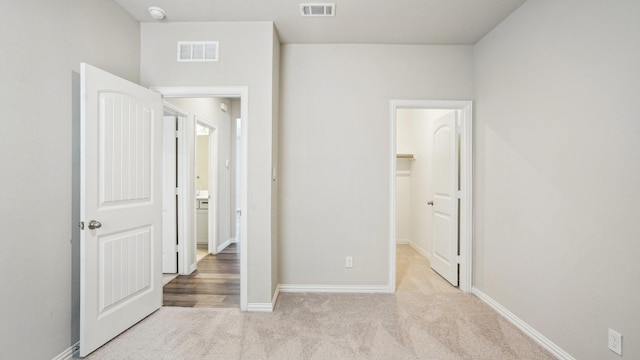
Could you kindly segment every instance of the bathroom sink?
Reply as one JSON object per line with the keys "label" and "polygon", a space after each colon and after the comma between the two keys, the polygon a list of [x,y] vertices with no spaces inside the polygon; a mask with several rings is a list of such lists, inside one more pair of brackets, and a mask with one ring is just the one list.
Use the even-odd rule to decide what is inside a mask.
{"label": "bathroom sink", "polygon": [[198,190],[196,193],[196,199],[208,199],[209,197],[209,195],[208,190]]}

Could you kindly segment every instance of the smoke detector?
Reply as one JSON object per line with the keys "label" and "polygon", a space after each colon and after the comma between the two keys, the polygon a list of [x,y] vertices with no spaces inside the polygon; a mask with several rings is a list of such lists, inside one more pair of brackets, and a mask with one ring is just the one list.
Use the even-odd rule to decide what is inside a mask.
{"label": "smoke detector", "polygon": [[162,9],[158,7],[149,7],[148,10],[149,14],[150,12],[151,17],[157,20],[162,20],[166,18],[166,12]]}
{"label": "smoke detector", "polygon": [[319,17],[335,16],[335,3],[305,3],[300,5],[300,9],[302,17],[314,16],[316,17],[321,16]]}

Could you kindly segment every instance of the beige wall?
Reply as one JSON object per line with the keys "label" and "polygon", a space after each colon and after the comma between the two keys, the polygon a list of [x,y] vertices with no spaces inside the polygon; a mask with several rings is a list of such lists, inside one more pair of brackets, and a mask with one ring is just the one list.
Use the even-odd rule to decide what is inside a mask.
{"label": "beige wall", "polygon": [[[277,260],[273,258],[272,247],[277,239],[273,239],[273,188],[271,176],[274,154],[273,136],[274,118],[274,88],[273,67],[278,58],[274,53],[274,28],[272,22],[201,23],[141,23],[141,83],[146,86],[248,86],[248,104],[249,110],[247,126],[249,132],[248,141],[248,192],[247,196],[248,208],[243,212],[248,224],[248,303],[270,303],[273,295],[272,263]],[[176,42],[189,40],[217,40],[220,45],[220,61],[212,63],[177,63],[176,58]]]}
{"label": "beige wall", "polygon": [[[412,190],[412,183],[415,181],[416,175],[421,176],[420,171],[428,161],[421,150],[426,146],[427,132],[425,131],[421,140],[418,135],[420,129],[416,129],[417,121],[420,117],[422,111],[417,109],[396,109],[396,152],[399,154],[413,154],[415,158],[411,159],[400,158],[396,160],[396,222],[395,226],[396,230],[396,240],[401,243],[409,243],[415,245],[415,239],[412,235],[412,199],[416,197]],[[415,189],[414,192],[421,193],[422,189]],[[428,179],[425,179],[425,187],[429,184]],[[418,171],[417,175],[414,171],[415,167]]]}
{"label": "beige wall", "polygon": [[197,135],[196,138],[196,149],[195,153],[196,157],[196,190],[209,190],[209,154],[210,156],[209,147],[209,135]]}
{"label": "beige wall", "polygon": [[3,289],[0,293],[0,359],[51,359],[70,347],[79,340],[79,232],[78,227],[79,119],[78,88],[73,85],[79,78],[80,62],[86,62],[132,81],[138,81],[139,53],[139,24],[113,2],[106,0],[31,1],[3,0],[0,21],[3,29],[0,33],[0,116],[2,123],[0,134],[0,162],[2,169],[0,180],[0,269],[3,274]]}
{"label": "beige wall", "polygon": [[426,203],[432,200],[433,186],[432,155],[433,137],[432,133],[433,129],[432,121],[438,118],[431,113],[435,110],[402,109],[397,112],[406,116],[411,128],[410,135],[412,137],[413,149],[416,159],[413,163],[409,186],[411,190],[411,196],[409,200],[410,216],[409,220],[410,238],[412,245],[429,258],[431,257],[432,247],[432,224],[433,208]]}
{"label": "beige wall", "polygon": [[474,284],[483,291],[577,359],[620,359],[607,349],[607,329],[612,328],[623,334],[624,359],[640,359],[640,262],[636,259],[640,252],[638,206],[640,202],[640,119],[637,108],[640,91],[640,2],[633,0],[612,1],[596,0],[538,0],[525,3],[475,47],[476,96],[474,186]]}
{"label": "beige wall", "polygon": [[[390,161],[389,157],[390,99],[469,99],[473,97],[473,75],[472,46],[338,45],[282,45],[281,52],[280,198],[279,278],[281,284],[374,285],[388,285]],[[346,255],[354,256],[353,269],[344,268]]]}

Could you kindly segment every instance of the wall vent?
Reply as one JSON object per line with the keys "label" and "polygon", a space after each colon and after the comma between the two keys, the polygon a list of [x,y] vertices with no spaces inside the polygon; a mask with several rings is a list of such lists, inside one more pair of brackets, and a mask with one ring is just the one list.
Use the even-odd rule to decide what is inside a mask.
{"label": "wall vent", "polygon": [[180,62],[216,62],[219,58],[219,43],[216,41],[192,41],[190,42],[178,42],[177,53],[177,60]]}
{"label": "wall vent", "polygon": [[306,3],[304,4],[300,4],[300,10],[302,16],[335,16],[335,3]]}

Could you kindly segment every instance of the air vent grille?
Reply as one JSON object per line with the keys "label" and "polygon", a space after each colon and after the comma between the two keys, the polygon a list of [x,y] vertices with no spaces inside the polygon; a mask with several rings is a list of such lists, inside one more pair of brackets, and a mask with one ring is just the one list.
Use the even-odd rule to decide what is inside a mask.
{"label": "air vent grille", "polygon": [[178,49],[177,60],[180,62],[216,62],[219,58],[219,43],[216,41],[192,41],[190,42],[178,42]]}
{"label": "air vent grille", "polygon": [[335,16],[335,3],[306,3],[304,4],[300,4],[300,10],[302,16]]}

